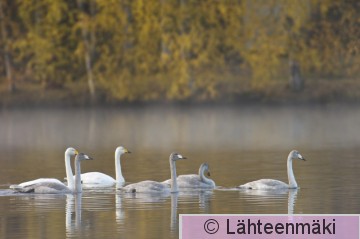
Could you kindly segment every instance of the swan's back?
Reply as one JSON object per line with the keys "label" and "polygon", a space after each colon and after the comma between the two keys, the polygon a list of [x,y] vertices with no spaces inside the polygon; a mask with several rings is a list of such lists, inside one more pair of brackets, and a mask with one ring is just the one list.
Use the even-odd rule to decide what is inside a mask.
{"label": "swan's back", "polygon": [[131,184],[121,188],[121,190],[130,193],[137,193],[135,192],[144,193],[162,193],[170,191],[170,186],[166,184],[154,181],[148,180],[140,182],[137,183]]}
{"label": "swan's back", "polygon": [[[202,181],[199,175],[195,174],[191,174],[187,175],[181,175],[177,177],[177,183],[179,188],[197,188],[202,189],[209,188],[215,188],[215,186],[216,186],[214,181],[210,179],[207,179],[207,182]],[[169,185],[170,187],[171,183],[171,179],[169,179],[165,181],[162,183]]]}
{"label": "swan's back", "polygon": [[35,180],[24,182],[18,185],[18,186],[23,187],[25,187],[33,185],[38,185],[44,183],[48,183],[63,184],[60,180],[53,178],[40,178]]}
{"label": "swan's back", "polygon": [[104,187],[110,187],[115,185],[116,181],[115,179],[110,176],[103,173],[97,172],[87,172],[89,173],[85,173],[81,174],[81,180],[84,187],[85,187],[88,185],[94,185],[92,186],[98,185]]}
{"label": "swan's back", "polygon": [[41,178],[39,179],[38,179],[22,183],[18,185],[11,185],[10,188],[11,189],[17,192],[26,193],[40,193],[44,194],[71,193],[71,190],[59,180],[51,178]]}
{"label": "swan's back", "polygon": [[289,188],[289,185],[283,182],[278,180],[268,179],[262,179],[254,181],[238,186],[238,188],[243,189],[249,189],[268,190],[272,190],[285,189]]}
{"label": "swan's back", "polygon": [[[214,181],[206,177],[205,174],[206,170],[208,172],[208,176],[210,176],[210,173],[208,163],[202,163],[200,166],[198,174],[193,174],[181,175],[177,177],[177,184],[179,188],[210,189],[212,189],[216,187],[216,185]],[[171,185],[171,179],[169,179],[165,181],[162,183],[169,185]]]}

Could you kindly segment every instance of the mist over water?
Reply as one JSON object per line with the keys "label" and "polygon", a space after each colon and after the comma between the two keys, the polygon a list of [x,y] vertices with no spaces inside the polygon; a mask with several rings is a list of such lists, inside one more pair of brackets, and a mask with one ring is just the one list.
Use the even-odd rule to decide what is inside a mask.
{"label": "mist over water", "polygon": [[167,108],[155,107],[131,109],[94,109],[20,110],[4,111],[0,113],[0,148],[4,150],[15,148],[49,149],[64,148],[70,145],[85,148],[113,148],[120,144],[126,144],[129,148],[168,150],[177,149],[196,150],[205,148],[210,150],[225,149],[250,150],[263,149],[273,150],[297,148],[308,148],[312,149],[354,147],[360,145],[360,123],[360,109],[356,107],[329,106],[310,107],[219,107],[212,108],[187,107],[175,108]]}

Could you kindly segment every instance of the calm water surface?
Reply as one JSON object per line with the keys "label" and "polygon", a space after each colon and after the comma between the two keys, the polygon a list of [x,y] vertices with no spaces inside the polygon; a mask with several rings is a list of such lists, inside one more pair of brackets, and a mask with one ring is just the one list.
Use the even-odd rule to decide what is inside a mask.
{"label": "calm water surface", "polygon": [[[157,107],[131,109],[65,110],[17,110],[0,112],[0,190],[0,238],[178,238],[178,213],[200,213],[219,214],[223,213],[266,214],[360,213],[360,183],[357,177],[360,171],[359,157],[360,153],[360,107],[327,106],[323,107],[260,107],[172,108],[164,109]],[[9,195],[6,190],[9,185],[42,177],[51,177],[62,179],[65,175],[63,154],[67,146],[72,146],[92,156],[97,160],[82,163],[82,172],[99,171],[114,176],[114,151],[117,145],[127,146],[133,153],[122,157],[123,174],[127,182],[136,182],[148,179],[162,181],[170,177],[168,158],[172,151],[178,151],[190,159],[176,163],[178,174],[196,173],[200,164],[205,161],[209,163],[212,177],[221,189],[201,192],[182,192],[178,194],[162,196],[142,194],[131,195],[112,190],[86,190],[80,195]],[[286,166],[287,154],[293,149],[298,149],[307,160],[293,162],[294,170],[300,189],[276,193],[257,191],[246,192],[233,189],[237,185],[260,178],[271,178],[287,181]]]}

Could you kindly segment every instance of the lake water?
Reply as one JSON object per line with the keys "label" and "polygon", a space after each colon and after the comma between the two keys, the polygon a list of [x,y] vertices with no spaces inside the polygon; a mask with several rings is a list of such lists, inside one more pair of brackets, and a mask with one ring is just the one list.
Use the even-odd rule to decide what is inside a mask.
{"label": "lake water", "polygon": [[[178,214],[184,213],[217,214],[227,213],[246,214],[285,214],[289,213],[302,214],[360,214],[360,182],[357,178],[360,171],[360,108],[355,106],[277,107],[218,107],[146,107],[131,109],[97,109],[13,110],[0,112],[0,196],[0,238],[178,238]],[[173,195],[161,196],[142,194],[130,195],[113,190],[86,190],[80,195],[9,195],[5,190],[10,185],[42,177],[52,177],[61,179],[65,176],[64,151],[69,145],[92,156],[95,160],[82,163],[82,172],[99,171],[114,176],[114,149],[121,144],[133,152],[122,157],[123,174],[127,182],[136,182],[148,179],[162,181],[170,177],[168,158],[171,151],[177,151],[189,158],[176,164],[178,174],[196,173],[201,162],[209,162],[212,179],[222,188],[218,190],[198,192],[182,192]],[[298,149],[307,161],[294,161],[293,166],[300,189],[277,193],[258,191],[237,191],[234,187],[252,180],[263,178],[273,178],[287,182],[286,159],[291,149]]]}

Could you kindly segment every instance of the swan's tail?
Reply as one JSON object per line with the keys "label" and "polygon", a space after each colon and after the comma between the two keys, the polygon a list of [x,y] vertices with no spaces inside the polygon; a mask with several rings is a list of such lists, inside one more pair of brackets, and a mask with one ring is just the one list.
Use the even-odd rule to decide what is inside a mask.
{"label": "swan's tail", "polygon": [[16,192],[25,193],[33,192],[33,188],[29,188],[31,189],[25,187],[25,188],[21,186],[17,185],[10,185],[9,188]]}
{"label": "swan's tail", "polygon": [[21,186],[17,185],[10,185],[9,188],[12,189],[17,190],[15,189],[23,188]]}
{"label": "swan's tail", "polygon": [[17,191],[21,192],[23,189],[24,188],[18,185],[10,185],[9,188],[15,191]]}

